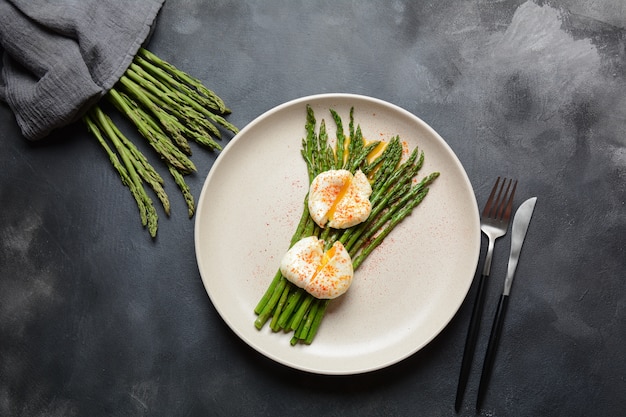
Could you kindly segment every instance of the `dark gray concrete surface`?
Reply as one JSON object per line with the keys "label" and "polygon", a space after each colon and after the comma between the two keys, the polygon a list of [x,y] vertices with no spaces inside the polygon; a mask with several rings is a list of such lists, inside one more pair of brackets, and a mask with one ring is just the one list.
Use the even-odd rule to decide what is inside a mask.
{"label": "dark gray concrete surface", "polygon": [[[520,179],[517,203],[532,195],[539,199],[515,282],[491,388],[480,416],[626,416],[626,253],[626,5],[622,0],[486,1],[234,1],[166,0],[149,46],[153,52],[197,77],[223,97],[234,112],[228,119],[240,128],[277,104],[314,93],[345,92],[374,96],[400,106],[419,116],[442,135],[462,161],[482,207],[496,174]],[[363,375],[335,377],[306,374],[272,362],[243,343],[221,320],[203,289],[194,254],[193,220],[188,219],[182,197],[171,191],[172,217],[161,216],[158,238],[151,240],[139,223],[136,206],[96,142],[79,123],[62,129],[40,143],[24,141],[6,104],[0,107],[0,416],[374,416],[389,415],[452,416],[456,384],[471,305],[467,300],[444,331],[421,351],[392,367]],[[508,239],[498,244],[485,311],[486,323],[491,320],[505,271]],[[188,181],[196,198],[216,156],[198,149],[193,157],[199,169]],[[475,361],[461,415],[473,415],[480,366]],[[484,352],[489,325],[482,327],[477,356]]]}

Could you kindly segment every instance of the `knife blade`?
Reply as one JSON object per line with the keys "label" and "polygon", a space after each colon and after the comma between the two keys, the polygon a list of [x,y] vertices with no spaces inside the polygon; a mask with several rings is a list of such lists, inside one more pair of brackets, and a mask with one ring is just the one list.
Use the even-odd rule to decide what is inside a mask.
{"label": "knife blade", "polygon": [[537,199],[536,197],[532,197],[521,204],[516,213],[513,221],[511,243],[511,247],[508,265],[506,277],[505,278],[503,294],[509,296],[517,266],[521,250],[532,216]]}
{"label": "knife blade", "polygon": [[503,292],[499,300],[491,331],[483,365],[479,386],[476,405],[476,411],[480,410],[492,371],[496,351],[501,333],[512,284],[518,263],[520,254],[534,210],[538,198],[532,197],[521,204],[514,216],[512,228],[511,246],[507,272],[505,279]]}

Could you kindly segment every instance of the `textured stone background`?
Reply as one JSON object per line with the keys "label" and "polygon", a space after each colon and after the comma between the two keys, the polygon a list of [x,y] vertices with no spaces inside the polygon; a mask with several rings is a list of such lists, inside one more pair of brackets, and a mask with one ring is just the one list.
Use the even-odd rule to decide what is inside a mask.
{"label": "textured stone background", "polygon": [[[464,164],[481,207],[497,174],[519,178],[518,198],[538,196],[538,203],[528,236],[511,299],[496,371],[482,416],[626,416],[625,306],[626,236],[626,5],[622,0],[486,1],[233,1],[167,0],[148,48],[197,77],[223,97],[233,110],[230,122],[242,127],[273,106],[307,94],[345,92],[369,95],[397,104],[422,118],[444,137]],[[348,377],[323,377],[287,369],[262,357],[239,340],[220,319],[206,295],[195,263],[192,220],[187,220],[185,204],[172,193],[172,218],[160,220],[159,237],[153,242],[139,224],[135,204],[97,144],[78,124],[59,130],[42,143],[27,143],[20,135],[8,106],[0,107],[0,416],[56,416],[399,415],[451,416],[464,339],[471,306],[466,302],[448,327],[426,348],[399,364],[375,373]],[[197,197],[216,154],[195,152],[199,172],[188,181]],[[474,366],[461,415],[473,415],[479,367]],[[485,315],[489,323],[501,285],[490,285]],[[495,253],[503,261],[509,248],[505,237]],[[503,277],[506,264],[495,263],[491,275]],[[476,351],[485,351],[487,328]]]}

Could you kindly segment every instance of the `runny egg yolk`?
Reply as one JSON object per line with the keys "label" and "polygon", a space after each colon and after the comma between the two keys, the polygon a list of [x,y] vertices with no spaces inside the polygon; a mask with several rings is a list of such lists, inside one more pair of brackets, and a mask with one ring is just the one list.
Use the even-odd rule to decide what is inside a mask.
{"label": "runny egg yolk", "polygon": [[298,287],[302,288],[315,297],[321,299],[333,299],[345,293],[351,285],[353,274],[353,269],[351,257],[341,242],[336,241],[329,250],[324,253],[324,241],[314,236],[310,236],[295,243],[282,259],[280,269],[283,276]]}
{"label": "runny egg yolk", "polygon": [[387,147],[388,143],[384,141],[380,141],[376,147],[367,155],[366,159],[368,163],[371,163],[382,154]]}
{"label": "runny egg yolk", "polygon": [[329,170],[321,173],[313,179],[309,191],[308,206],[311,217],[320,227],[328,226],[333,228],[344,229],[359,224],[367,219],[371,211],[371,203],[368,199],[373,190],[367,178],[360,169],[353,175],[349,170]]}

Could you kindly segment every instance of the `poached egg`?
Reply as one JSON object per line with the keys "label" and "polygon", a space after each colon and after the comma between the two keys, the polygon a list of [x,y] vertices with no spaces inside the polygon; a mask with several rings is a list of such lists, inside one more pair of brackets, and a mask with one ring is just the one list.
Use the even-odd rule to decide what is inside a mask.
{"label": "poached egg", "polygon": [[351,285],[354,274],[351,257],[341,242],[337,241],[328,251],[324,252],[324,241],[313,236],[301,239],[290,248],[281,261],[280,271],[284,277],[295,285],[303,289],[315,297],[321,299],[333,299],[345,293]]}
{"label": "poached egg", "polygon": [[372,192],[371,186],[365,174],[359,169],[354,175],[346,169],[324,171],[315,177],[310,186],[308,200],[308,206],[311,217],[322,229],[326,226],[339,229],[345,229],[358,224],[366,220],[371,212],[372,207],[369,198]]}

